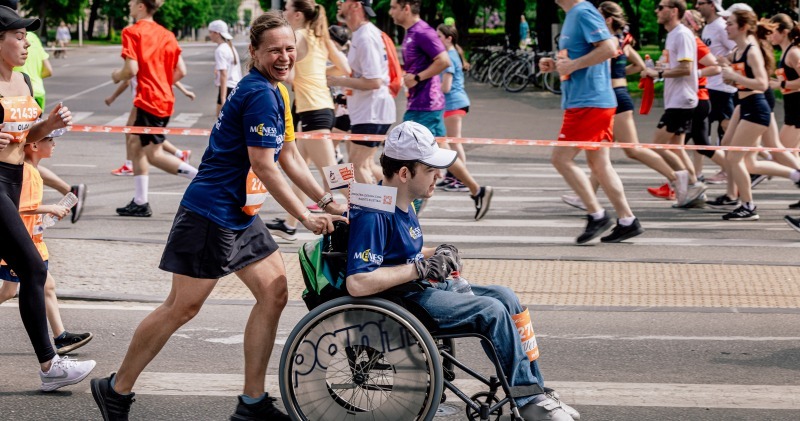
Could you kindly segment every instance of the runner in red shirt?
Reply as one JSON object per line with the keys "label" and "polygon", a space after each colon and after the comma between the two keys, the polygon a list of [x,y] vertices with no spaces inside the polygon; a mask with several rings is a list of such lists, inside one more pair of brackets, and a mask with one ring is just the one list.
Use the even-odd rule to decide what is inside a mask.
{"label": "runner in red shirt", "polygon": [[[186,67],[181,56],[181,50],[174,35],[152,19],[160,4],[157,0],[131,0],[129,4],[131,17],[137,22],[122,31],[122,56],[124,63],[121,69],[115,70],[112,74],[112,80],[116,83],[129,80],[135,76],[138,82],[134,102],[136,110],[136,119],[133,125],[140,127],[166,127],[173,112],[175,99],[171,86],[186,75]],[[197,173],[197,169],[174,156],[164,152],[162,146],[166,136],[158,134],[129,135],[127,146],[132,157],[135,183],[135,194],[133,200],[124,207],[115,209],[120,216],[150,217],[152,212],[148,202],[149,163],[167,172],[192,180]]]}

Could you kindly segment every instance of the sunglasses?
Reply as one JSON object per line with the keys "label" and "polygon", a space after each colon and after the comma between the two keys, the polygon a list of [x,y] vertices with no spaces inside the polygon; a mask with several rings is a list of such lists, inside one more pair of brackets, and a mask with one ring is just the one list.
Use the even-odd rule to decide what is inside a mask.
{"label": "sunglasses", "polygon": [[660,12],[661,11],[665,8],[675,8],[675,6],[665,5],[659,5],[656,7],[656,11]]}
{"label": "sunglasses", "polygon": [[696,6],[707,5],[707,4],[711,4],[712,3],[707,1],[703,2],[705,1],[701,1],[696,3]]}

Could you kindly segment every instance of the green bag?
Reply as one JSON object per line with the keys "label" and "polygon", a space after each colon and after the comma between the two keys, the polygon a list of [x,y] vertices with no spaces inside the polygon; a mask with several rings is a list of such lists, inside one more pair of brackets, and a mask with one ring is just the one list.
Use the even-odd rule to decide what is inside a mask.
{"label": "green bag", "polygon": [[305,243],[298,251],[301,268],[306,288],[303,292],[302,297],[308,308],[310,310],[329,300],[347,295],[345,283],[346,273],[346,252],[324,252],[328,247],[328,238],[324,237],[314,241]]}

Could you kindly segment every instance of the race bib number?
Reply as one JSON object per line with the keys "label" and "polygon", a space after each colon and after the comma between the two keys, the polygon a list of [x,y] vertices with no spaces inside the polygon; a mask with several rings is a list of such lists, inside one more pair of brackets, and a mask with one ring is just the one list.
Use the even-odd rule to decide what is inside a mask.
{"label": "race bib number", "polygon": [[267,188],[251,168],[249,169],[245,184],[246,196],[246,204],[241,208],[244,213],[250,216],[254,216],[257,215],[266,199],[267,195]]}
{"label": "race bib number", "polygon": [[[731,65],[731,69],[735,72],[745,77],[747,77],[745,69],[745,63],[732,63]],[[739,89],[746,89],[746,87],[740,84],[736,84],[735,86]]]}
{"label": "race bib number", "polygon": [[[776,75],[778,80],[782,82],[787,80],[785,74],[785,70],[782,68],[778,68],[776,71]],[[781,88],[781,92],[784,94],[792,92],[792,90],[787,88]]]}
{"label": "race bib number", "polygon": [[0,98],[0,106],[3,112],[3,125],[1,131],[9,134],[13,136],[12,142],[17,143],[24,142],[32,126],[41,113],[39,106],[31,96],[18,96]]}
{"label": "race bib number", "polygon": [[534,361],[539,358],[539,350],[531,320],[529,311],[527,308],[521,313],[512,315],[512,318],[518,331],[523,350],[525,351],[530,361]]}

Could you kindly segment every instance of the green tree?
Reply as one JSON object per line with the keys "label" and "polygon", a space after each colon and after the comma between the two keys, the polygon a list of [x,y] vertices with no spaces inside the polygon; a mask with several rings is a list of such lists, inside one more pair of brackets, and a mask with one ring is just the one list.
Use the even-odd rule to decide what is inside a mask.
{"label": "green tree", "polygon": [[238,9],[241,3],[241,0],[216,0],[211,6],[211,20],[219,19],[224,21],[230,25],[235,24],[238,20]]}
{"label": "green tree", "polygon": [[88,6],[90,0],[29,0],[24,2],[20,5],[22,10],[26,11],[29,15],[37,17],[43,21],[40,30],[40,35],[47,35],[47,26],[57,27],[61,19],[68,23],[77,23],[82,14],[84,9]]}

